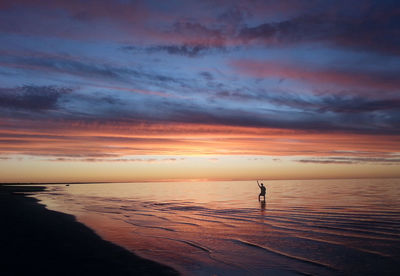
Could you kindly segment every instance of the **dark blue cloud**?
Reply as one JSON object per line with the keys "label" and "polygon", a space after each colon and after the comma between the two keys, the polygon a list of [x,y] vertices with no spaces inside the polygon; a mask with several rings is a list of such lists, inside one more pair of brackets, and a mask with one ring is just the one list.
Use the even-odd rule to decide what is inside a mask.
{"label": "dark blue cloud", "polygon": [[9,88],[0,88],[0,108],[15,110],[25,110],[37,112],[38,111],[47,111],[57,109],[59,100],[62,97],[66,94],[71,92],[73,90],[66,88],[62,88],[47,86],[21,86],[23,87]]}
{"label": "dark blue cloud", "polygon": [[352,48],[360,50],[369,50],[398,55],[400,54],[400,40],[398,34],[400,28],[399,5],[397,1],[370,1],[365,6],[369,8],[362,10],[360,9],[359,13],[346,9],[338,5],[334,10],[328,10],[323,13],[305,13],[293,18],[277,22],[267,22],[253,26],[247,26],[241,29],[239,36],[244,42],[250,42],[254,40],[258,40],[265,43],[265,45],[307,43],[320,42]]}
{"label": "dark blue cloud", "polygon": [[209,72],[203,71],[198,74],[203,77],[205,79],[209,81],[214,80],[214,78],[212,74]]}
{"label": "dark blue cloud", "polygon": [[306,111],[314,111],[319,113],[323,112],[346,113],[350,114],[353,113],[360,113],[376,111],[382,111],[395,110],[400,108],[400,98],[378,99],[372,99],[360,96],[334,95],[327,95],[311,98],[301,97],[291,94],[284,95],[271,95],[264,97],[266,100],[279,105],[283,105]]}
{"label": "dark blue cloud", "polygon": [[178,55],[190,57],[197,57],[202,55],[210,51],[211,47],[203,45],[196,44],[194,45],[182,44],[184,45],[164,45],[149,47],[147,50],[149,53],[163,51],[173,55]]}

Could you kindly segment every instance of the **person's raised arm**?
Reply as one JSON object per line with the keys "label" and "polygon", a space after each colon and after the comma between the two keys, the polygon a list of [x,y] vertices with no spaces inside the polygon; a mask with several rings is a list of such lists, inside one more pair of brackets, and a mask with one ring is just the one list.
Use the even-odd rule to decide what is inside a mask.
{"label": "person's raised arm", "polygon": [[257,183],[260,188],[260,185],[257,179]]}

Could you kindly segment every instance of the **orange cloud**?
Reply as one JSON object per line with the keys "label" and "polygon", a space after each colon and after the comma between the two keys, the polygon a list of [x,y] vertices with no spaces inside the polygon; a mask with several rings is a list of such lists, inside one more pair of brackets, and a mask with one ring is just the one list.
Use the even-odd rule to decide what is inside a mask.
{"label": "orange cloud", "polygon": [[303,131],[249,127],[243,127],[170,123],[160,124],[137,123],[133,124],[125,123],[116,124],[95,122],[91,123],[85,122],[38,122],[21,121],[22,128],[18,129],[17,124],[13,123],[13,127],[4,127],[4,120],[0,133],[0,154],[7,154],[83,158],[119,158],[131,155],[258,155],[281,156],[338,156],[342,155],[363,156],[383,156],[400,151],[400,140],[399,136],[338,133],[316,133]]}

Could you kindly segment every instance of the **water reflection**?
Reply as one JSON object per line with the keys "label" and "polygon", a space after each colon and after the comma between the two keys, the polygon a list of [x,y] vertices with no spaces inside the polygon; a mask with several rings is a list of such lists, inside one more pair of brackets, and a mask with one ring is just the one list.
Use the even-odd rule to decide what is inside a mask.
{"label": "water reflection", "polygon": [[106,239],[126,247],[146,257],[172,265],[187,274],[202,275],[216,274],[221,275],[285,274],[330,275],[345,274],[396,275],[399,270],[397,262],[400,258],[400,180],[351,180],[319,181],[268,181],[268,208],[266,200],[258,202],[259,188],[252,182],[157,183],[71,185],[67,188],[63,186],[50,186],[50,193],[38,195],[49,207],[76,215],[78,219],[94,229]]}
{"label": "water reflection", "polygon": [[266,200],[262,200],[261,202],[260,200],[260,205],[262,214],[264,214],[264,212],[266,208]]}

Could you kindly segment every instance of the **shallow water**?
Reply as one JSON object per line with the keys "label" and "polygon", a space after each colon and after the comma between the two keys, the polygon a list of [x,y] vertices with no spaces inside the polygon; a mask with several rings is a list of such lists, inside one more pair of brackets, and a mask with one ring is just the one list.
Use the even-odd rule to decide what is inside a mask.
{"label": "shallow water", "polygon": [[400,247],[400,179],[387,179],[383,180],[345,180],[263,181],[267,188],[266,202],[257,202],[259,190],[256,183],[248,181],[226,182],[183,182],[94,184],[48,185],[48,191],[35,195],[51,209],[75,215],[77,219],[92,228],[105,239],[118,244],[140,255],[172,266],[187,275],[399,275]]}

